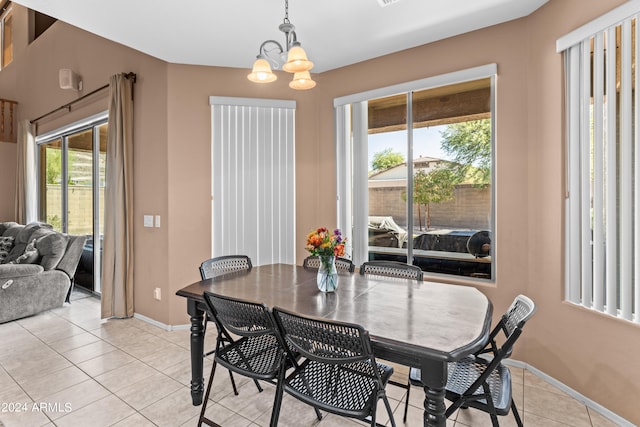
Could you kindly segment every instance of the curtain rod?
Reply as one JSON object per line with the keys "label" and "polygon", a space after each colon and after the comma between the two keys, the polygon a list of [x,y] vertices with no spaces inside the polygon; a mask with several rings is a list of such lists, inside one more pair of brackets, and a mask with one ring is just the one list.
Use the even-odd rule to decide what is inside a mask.
{"label": "curtain rod", "polygon": [[[70,112],[72,105],[101,91],[109,87],[109,83],[96,89],[91,92],[80,97],[47,113],[42,115],[37,118],[30,121],[31,124],[35,123],[46,117],[47,117],[61,110],[65,109]],[[134,84],[136,83],[136,74],[132,72],[124,74],[125,78],[131,79]]]}

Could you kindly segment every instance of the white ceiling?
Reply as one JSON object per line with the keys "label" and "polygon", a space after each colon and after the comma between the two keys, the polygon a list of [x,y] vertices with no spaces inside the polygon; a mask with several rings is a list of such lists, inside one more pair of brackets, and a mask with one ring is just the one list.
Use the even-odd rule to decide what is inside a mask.
{"label": "white ceiling", "polygon": [[[74,0],[55,1],[47,0],[14,0],[14,2],[59,19],[90,32],[166,61],[173,63],[250,68],[262,41],[273,38],[284,45],[284,35],[277,29],[284,17],[284,0]],[[549,0],[400,0],[382,8],[377,0],[289,0],[289,19],[296,27],[297,37],[315,65],[313,72],[322,72],[525,16],[542,6]]]}

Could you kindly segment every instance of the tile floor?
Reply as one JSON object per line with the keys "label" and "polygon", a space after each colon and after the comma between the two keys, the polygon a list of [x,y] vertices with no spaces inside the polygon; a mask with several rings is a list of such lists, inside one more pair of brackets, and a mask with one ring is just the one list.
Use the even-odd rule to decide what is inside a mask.
{"label": "tile floor", "polygon": [[[36,316],[0,325],[0,426],[12,427],[49,426],[170,426],[196,426],[200,408],[192,406],[190,397],[189,330],[168,332],[138,319],[100,321],[100,301],[76,290],[71,304]],[[607,427],[615,424],[529,372],[521,369],[512,369],[515,398],[526,427],[586,426]],[[207,415],[224,427],[267,426],[275,387],[267,385],[263,393],[258,393],[253,383],[238,376],[239,396],[233,396],[228,375],[217,375]],[[285,395],[279,426],[355,426],[364,424],[328,414],[321,422],[316,422],[314,410]],[[471,409],[458,411],[448,422],[448,426],[462,427],[467,426],[482,427],[491,425],[489,415]],[[415,387],[411,396],[407,426],[422,426],[422,392]],[[405,390],[389,385],[388,390],[397,425],[402,426],[403,397]],[[515,426],[513,416],[500,417],[501,427]],[[388,421],[383,405],[379,405],[380,421]],[[205,367],[208,374],[212,361],[206,360]]]}

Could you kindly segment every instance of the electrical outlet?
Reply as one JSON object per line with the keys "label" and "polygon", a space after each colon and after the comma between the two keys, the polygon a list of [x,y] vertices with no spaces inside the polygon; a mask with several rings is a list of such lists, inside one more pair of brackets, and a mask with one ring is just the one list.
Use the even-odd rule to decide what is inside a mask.
{"label": "electrical outlet", "polygon": [[153,293],[154,299],[158,300],[159,302],[161,299],[161,288],[155,288]]}

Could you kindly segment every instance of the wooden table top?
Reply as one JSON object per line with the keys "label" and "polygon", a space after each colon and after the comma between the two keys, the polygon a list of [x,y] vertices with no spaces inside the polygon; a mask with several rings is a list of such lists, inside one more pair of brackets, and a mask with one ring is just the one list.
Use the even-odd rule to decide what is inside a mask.
{"label": "wooden table top", "polygon": [[407,364],[418,363],[426,358],[444,361],[456,360],[483,347],[488,337],[492,312],[492,304],[480,291],[472,287],[417,281],[354,273],[339,272],[338,289],[336,293],[322,293],[316,287],[316,271],[293,265],[276,264],[255,267],[249,272],[235,273],[194,283],[178,291],[177,295],[204,302],[202,295],[206,291],[263,303],[270,307],[281,307],[306,315],[321,317],[360,324],[369,331],[377,356]]}

